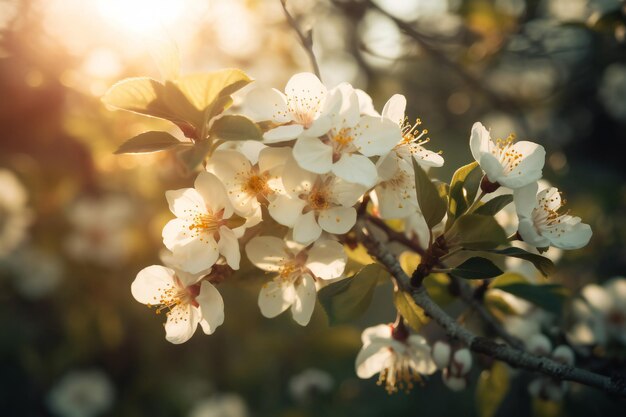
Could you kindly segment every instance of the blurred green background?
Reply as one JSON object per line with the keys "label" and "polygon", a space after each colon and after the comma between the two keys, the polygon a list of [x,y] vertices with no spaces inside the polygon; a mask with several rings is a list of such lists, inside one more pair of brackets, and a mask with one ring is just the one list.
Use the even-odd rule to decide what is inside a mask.
{"label": "blurred green background", "polygon": [[[127,76],[159,76],[149,51],[160,38],[178,43],[185,73],[237,66],[261,83],[281,89],[293,73],[310,70],[308,60],[282,13],[279,0],[0,0],[0,201],[9,201],[0,213],[0,416],[140,416],[238,416],[242,413],[215,414],[199,405],[205,399],[218,401],[226,393],[238,394],[250,416],[405,416],[476,415],[474,387],[480,370],[474,370],[468,390],[456,394],[446,389],[437,373],[410,394],[389,395],[372,380],[358,380],[353,369],[363,327],[394,320],[389,287],[381,286],[368,313],[352,326],[329,327],[319,304],[309,326],[301,329],[287,314],[271,321],[263,318],[255,305],[261,277],[252,276],[219,285],[226,304],[226,321],[212,337],[198,334],[182,346],[165,342],[161,319],[131,298],[130,284],[141,267],[159,262],[162,226],[170,218],[163,191],[192,184],[172,153],[113,156],[116,147],[136,133],[161,125],[133,115],[107,111],[98,99],[112,83]],[[548,149],[545,177],[565,193],[570,209],[593,227],[594,235],[587,248],[565,254],[553,279],[575,291],[588,282],[607,280],[626,272],[626,165],[626,6],[618,0],[452,0],[304,1],[289,1],[290,9],[304,27],[312,26],[323,79],[330,87],[345,80],[371,93],[378,110],[394,92],[407,96],[409,117],[420,117],[430,136],[429,149],[442,151],[447,164],[432,174],[447,181],[456,167],[472,159],[467,144],[471,125],[479,119],[499,138],[515,132],[518,138],[536,141]],[[563,408],[543,412],[574,416],[624,416],[625,406],[591,390],[573,389]],[[497,415],[526,416],[533,413],[522,375],[514,381],[506,403]],[[62,413],[57,402],[88,401],[90,389],[101,397],[101,412]],[[75,372],[87,374],[76,397],[59,401],[61,388]],[[309,368],[322,369],[324,377],[311,377],[295,378]],[[610,365],[623,371],[623,357]],[[416,30],[413,34],[399,29],[405,24]]]}

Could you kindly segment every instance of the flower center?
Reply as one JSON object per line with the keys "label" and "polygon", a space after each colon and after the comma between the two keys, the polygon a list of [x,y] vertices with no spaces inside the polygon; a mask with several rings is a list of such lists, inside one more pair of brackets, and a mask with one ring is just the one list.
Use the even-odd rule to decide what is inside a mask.
{"label": "flower center", "polygon": [[513,170],[519,166],[524,156],[522,153],[513,148],[515,141],[515,134],[511,134],[505,139],[496,139],[495,144],[496,145],[492,150],[492,154],[498,159],[506,174],[510,174]]}
{"label": "flower center", "polygon": [[386,391],[390,394],[396,393],[401,390],[407,393],[414,387],[414,382],[422,382],[421,376],[413,367],[411,358],[407,355],[399,354],[389,347],[392,352],[380,373],[377,385],[385,385]]}
{"label": "flower center", "polygon": [[[289,113],[291,113],[293,120],[307,128],[313,123],[319,113],[321,107],[322,101],[321,97],[307,95],[306,97],[295,95],[287,95],[287,108]],[[310,93],[310,90],[302,90],[302,93]]]}
{"label": "flower center", "polygon": [[189,230],[198,234],[203,233],[213,234],[217,232],[219,228],[223,223],[222,217],[224,209],[218,212],[219,213],[214,214],[210,212],[204,213],[198,213],[193,219],[193,223],[189,226]]}
{"label": "flower center", "polygon": [[172,314],[176,314],[173,318],[175,322],[182,320],[187,320],[187,318],[183,311],[175,310],[176,306],[190,304],[197,307],[199,303],[194,299],[199,295],[200,289],[200,285],[198,284],[187,287],[184,287],[178,277],[174,277],[174,284],[170,285],[165,288],[158,288],[159,296],[154,296],[154,304],[147,304],[148,308],[156,307],[155,313],[160,315],[163,311],[168,317]]}
{"label": "flower center", "polygon": [[272,193],[272,191],[268,184],[268,176],[267,172],[262,174],[250,174],[244,184],[243,187],[244,192],[254,197],[261,195],[265,196]]}
{"label": "flower center", "polygon": [[324,190],[314,190],[309,194],[308,199],[309,205],[313,210],[317,211],[324,210],[330,207],[330,203],[328,193]]}
{"label": "flower center", "polygon": [[424,129],[420,131],[419,127],[423,121],[418,117],[412,125],[406,116],[405,119],[399,123],[401,129],[402,135],[402,141],[396,146],[398,147],[407,145],[417,141],[417,145],[421,145],[426,143],[431,139],[427,138],[421,141],[420,140],[424,135],[428,134],[428,130]]}

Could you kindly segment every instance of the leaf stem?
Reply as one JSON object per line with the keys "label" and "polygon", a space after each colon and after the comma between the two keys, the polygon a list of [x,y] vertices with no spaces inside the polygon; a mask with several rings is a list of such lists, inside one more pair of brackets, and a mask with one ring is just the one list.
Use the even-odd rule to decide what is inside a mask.
{"label": "leaf stem", "polygon": [[292,28],[296,33],[303,47],[309,58],[311,65],[316,76],[321,79],[320,69],[315,56],[313,49],[312,30],[310,30],[305,34],[300,27],[298,23],[288,10],[286,4],[287,0],[280,0],[287,21]]}

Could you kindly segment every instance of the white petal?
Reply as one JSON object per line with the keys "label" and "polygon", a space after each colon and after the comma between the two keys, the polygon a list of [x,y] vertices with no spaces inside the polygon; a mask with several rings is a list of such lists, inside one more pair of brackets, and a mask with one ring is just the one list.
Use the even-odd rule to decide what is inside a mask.
{"label": "white petal", "polygon": [[259,172],[268,172],[273,170],[276,168],[284,165],[291,155],[292,151],[289,147],[267,147],[260,151],[258,159]]}
{"label": "white petal", "polygon": [[163,243],[167,248],[171,250],[175,247],[187,244],[194,238],[189,230],[190,222],[177,218],[176,218],[169,221],[165,226],[162,232]]}
{"label": "white petal", "polygon": [[282,313],[294,303],[296,296],[296,292],[293,283],[289,282],[283,282],[278,280],[274,280],[265,284],[261,289],[258,300],[259,307],[264,317],[271,318],[275,317]]}
{"label": "white petal", "polygon": [[251,239],[246,245],[245,250],[250,261],[257,267],[265,271],[274,272],[278,271],[280,268],[280,264],[287,259],[287,254],[284,241],[279,238],[271,236],[259,236]]}
{"label": "white petal", "polygon": [[358,124],[354,129],[354,143],[357,147],[360,153],[366,156],[384,155],[393,149],[396,144],[402,139],[402,134],[399,126],[388,119],[383,119],[365,115],[367,116],[362,116]]}
{"label": "white petal", "polygon": [[199,213],[206,213],[207,211],[205,202],[202,196],[198,192],[198,191],[192,188],[184,188],[186,189],[170,190],[166,191],[165,195],[168,202],[170,211],[179,218],[186,219],[190,219],[194,217]]}
{"label": "white petal", "polygon": [[309,211],[309,212],[299,217],[296,222],[294,226],[293,233],[293,238],[298,242],[304,243],[308,243],[318,239],[321,234],[322,230],[320,226],[317,222],[313,211]]}
{"label": "white petal", "polygon": [[608,314],[614,306],[612,295],[604,288],[598,285],[594,284],[590,284],[585,286],[581,292],[582,295],[589,304],[598,311],[599,311],[605,314]]}
{"label": "white petal", "polygon": [[444,162],[443,158],[440,154],[426,149],[420,145],[413,143],[409,145],[410,152],[418,163],[422,166],[427,167],[439,167],[443,166]]}
{"label": "white petal", "polygon": [[293,157],[289,157],[286,161],[283,171],[282,181],[286,192],[293,195],[298,195],[310,191],[318,178],[318,175],[300,167],[300,166]]}
{"label": "white petal", "polygon": [[166,340],[174,344],[180,344],[185,342],[190,339],[193,335],[201,318],[199,311],[195,308],[188,304],[181,304],[174,307],[168,314],[167,320],[165,324]]}
{"label": "white petal", "polygon": [[247,112],[255,121],[262,121],[271,120],[282,123],[290,121],[287,109],[286,99],[282,93],[275,89],[271,88],[258,87],[251,90],[246,96],[244,101]]}
{"label": "white petal", "polygon": [[310,137],[318,137],[323,135],[327,133],[331,129],[332,125],[332,118],[328,115],[320,115],[311,123],[309,127],[304,130],[302,135]]}
{"label": "white petal", "polygon": [[131,286],[131,292],[134,298],[139,302],[143,304],[149,304],[156,305],[161,298],[163,289],[173,287],[175,271],[166,267],[158,265],[152,265],[140,270]]}
{"label": "white petal", "polygon": [[358,354],[355,362],[357,375],[361,378],[366,379],[382,371],[385,365],[393,353],[389,348],[389,346],[381,343],[373,343],[363,347]]}
{"label": "white petal", "polygon": [[263,138],[265,143],[275,143],[292,140],[299,136],[303,132],[304,128],[298,124],[291,124],[287,125],[283,125],[270,130],[264,133]]}
{"label": "white petal", "polygon": [[499,160],[490,153],[485,153],[481,155],[481,159],[478,161],[481,167],[491,182],[496,182],[500,183],[501,180],[506,180],[504,173],[504,169]]}
{"label": "white petal", "polygon": [[203,320],[200,323],[205,334],[212,334],[218,326],[222,325],[224,321],[224,303],[221,295],[214,285],[204,280],[201,284],[200,291],[196,299],[200,307],[201,315]]}
{"label": "white petal", "polygon": [[305,72],[293,75],[288,82],[285,88],[285,92],[288,97],[296,96],[304,99],[316,101],[325,98],[327,91],[326,87],[321,82],[317,76],[311,73]]}
{"label": "white petal", "polygon": [[224,209],[223,217],[228,218],[232,215],[233,209],[228,197],[225,187],[218,177],[208,172],[201,172],[196,179],[194,183],[194,187],[202,197],[208,209],[215,213],[219,212],[220,210]]}
{"label": "white petal", "polygon": [[322,229],[330,233],[339,234],[343,234],[348,232],[353,227],[356,222],[356,210],[352,207],[335,207],[320,212],[319,217],[319,224]]}
{"label": "white petal", "polygon": [[513,144],[513,149],[525,156],[516,168],[506,176],[508,178],[501,184],[510,188],[516,188],[524,186],[532,182],[537,181],[542,177],[542,170],[545,163],[545,150],[542,146],[532,142],[526,141],[521,141]]}
{"label": "white petal", "polygon": [[382,114],[383,117],[389,119],[393,122],[401,126],[404,122],[406,106],[407,102],[405,97],[400,94],[395,94],[388,100],[383,109]]}
{"label": "white petal", "polygon": [[477,162],[481,163],[481,159],[484,154],[489,152],[490,133],[480,122],[476,122],[472,127],[470,139],[470,149],[473,157]]}
{"label": "white petal", "polygon": [[368,158],[362,155],[344,153],[338,161],[332,165],[332,172],[339,177],[349,182],[353,183],[360,184],[366,187],[371,187],[377,182],[378,176],[375,164]]}
{"label": "white petal", "polygon": [[212,236],[205,236],[201,238],[190,239],[185,245],[170,248],[175,259],[182,269],[192,274],[199,273],[213,266],[217,260],[219,256],[218,246],[215,240]]}
{"label": "white petal", "polygon": [[296,297],[291,308],[293,317],[296,322],[302,326],[306,326],[309,322],[315,306],[316,300],[316,293],[315,280],[308,274],[306,274],[301,277],[301,282],[295,287],[296,291]]}
{"label": "white petal", "polygon": [[538,187],[537,183],[533,183],[521,188],[515,189],[513,193],[514,197],[514,203],[518,216],[529,218],[531,218],[533,210],[537,207],[537,191]]}
{"label": "white petal", "polygon": [[374,107],[372,98],[364,91],[360,89],[355,89],[358,99],[359,105],[359,109],[361,114],[373,116],[378,117],[382,116],[376,111]]}
{"label": "white petal", "polygon": [[544,206],[550,210],[556,211],[561,207],[562,203],[561,196],[557,188],[551,187],[541,191],[536,195],[536,199],[543,204],[538,204]]}
{"label": "white petal", "polygon": [[518,228],[518,232],[522,238],[524,242],[528,243],[529,245],[541,248],[550,246],[550,241],[546,238],[542,236],[537,232],[535,227],[531,219],[524,218],[520,218]]}
{"label": "white petal", "polygon": [[336,119],[337,127],[354,127],[360,121],[360,113],[359,100],[356,92],[350,84],[344,82],[336,86],[335,89],[339,91],[341,95],[341,105]]}
{"label": "white petal", "polygon": [[317,241],[314,246],[308,251],[308,257],[306,263],[307,268],[317,277],[323,279],[331,279],[340,277],[344,272],[347,260],[347,256],[343,247],[344,246],[334,240]]}
{"label": "white petal", "polygon": [[293,149],[293,155],[299,166],[306,170],[316,173],[321,174],[329,172],[332,167],[332,156],[333,152],[331,146],[323,143],[322,141],[317,138],[309,137],[300,137],[296,142]]}
{"label": "white petal", "polygon": [[367,187],[359,184],[348,182],[336,176],[331,184],[332,201],[343,206],[350,207],[355,205],[367,190]]}
{"label": "white petal", "polygon": [[569,229],[568,225],[556,226],[556,230],[552,230],[543,232],[550,241],[552,245],[558,248],[568,250],[572,250],[581,248],[587,245],[592,236],[592,232],[591,227],[587,224],[578,222]]}
{"label": "white petal", "polygon": [[274,220],[283,225],[290,227],[294,227],[294,226],[301,215],[306,202],[298,198],[285,196],[279,196],[270,203],[268,209],[270,214]]}
{"label": "white petal", "polygon": [[363,345],[367,345],[374,342],[384,343],[388,344],[387,340],[391,338],[392,333],[391,326],[387,324],[381,324],[379,325],[373,326],[365,329],[362,333],[361,337]]}
{"label": "white petal", "polygon": [[225,226],[221,226],[219,229],[220,238],[218,243],[218,247],[220,254],[222,254],[231,268],[235,270],[239,270],[240,259],[241,255],[240,254],[238,241],[233,231],[229,229]]}

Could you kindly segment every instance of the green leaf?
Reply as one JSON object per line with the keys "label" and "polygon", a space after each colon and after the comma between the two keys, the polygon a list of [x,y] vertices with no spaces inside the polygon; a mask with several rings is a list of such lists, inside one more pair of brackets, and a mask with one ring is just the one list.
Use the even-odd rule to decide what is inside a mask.
{"label": "green leaf", "polygon": [[457,217],[465,212],[468,207],[473,201],[476,195],[482,172],[477,162],[473,162],[460,168],[454,173],[450,186],[449,198],[447,211],[448,215],[448,228]]}
{"label": "green leaf", "polygon": [[446,213],[446,202],[440,197],[438,189],[425,172],[413,158],[413,166],[415,174],[415,184],[418,204],[429,228],[431,229],[439,223]]}
{"label": "green leaf", "polygon": [[214,121],[209,134],[214,135],[220,139],[229,141],[244,140],[262,140],[262,131],[253,121],[244,116],[238,115],[224,115]]}
{"label": "green leaf", "polygon": [[[202,110],[197,109],[184,93],[180,90],[175,81],[166,81],[163,91],[164,91],[164,100],[170,110],[179,118],[185,121],[192,126],[199,132],[201,132],[206,122],[204,118],[204,114]],[[202,139],[204,138],[198,137],[195,139]]]}
{"label": "green leaf", "polygon": [[514,273],[507,273],[497,278],[491,283],[490,288],[495,288],[509,293],[526,300],[547,311],[557,315],[561,314],[564,299],[567,294],[567,290],[562,286],[558,284],[551,284],[537,285],[529,283],[522,275]]}
{"label": "green leaf", "polygon": [[550,259],[540,255],[529,252],[517,247],[507,247],[509,248],[486,250],[485,252],[522,259],[530,262],[546,277],[554,271],[555,267],[554,263]]}
{"label": "green leaf", "polygon": [[429,321],[429,320],[422,308],[419,307],[415,302],[411,294],[405,291],[398,290],[394,291],[393,300],[397,310],[402,316],[407,324],[417,332],[420,328]]}
{"label": "green leaf", "polygon": [[140,134],[128,140],[124,143],[114,152],[115,154],[136,153],[143,153],[161,151],[180,145],[183,143],[169,133],[161,131],[149,131]]}
{"label": "green leaf", "polygon": [[467,249],[491,249],[507,243],[507,237],[505,232],[493,217],[474,214],[465,214],[457,219],[452,228],[448,231],[446,239],[450,245],[455,244]]}
{"label": "green leaf", "polygon": [[145,77],[123,79],[115,84],[102,96],[102,101],[108,106],[114,109],[124,110],[140,114],[169,120],[176,119],[171,111],[165,103],[164,98],[164,85],[153,79]]}
{"label": "green leaf", "polygon": [[509,390],[510,384],[510,373],[507,365],[499,361],[495,361],[490,370],[483,370],[479,378],[476,390],[476,404],[479,417],[494,417]]}
{"label": "green leaf", "polygon": [[211,148],[211,142],[208,140],[200,140],[195,143],[194,146],[179,153],[179,157],[185,165],[189,172],[193,172],[206,158]]}
{"label": "green leaf", "polygon": [[464,279],[483,279],[492,278],[500,275],[504,272],[489,260],[481,257],[473,257],[468,259],[453,269],[450,273],[451,274]]}
{"label": "green leaf", "polygon": [[493,216],[513,201],[513,196],[510,194],[503,195],[497,196],[486,202],[473,211],[474,214],[478,214],[482,215]]}
{"label": "green leaf", "polygon": [[356,318],[362,314],[369,306],[371,302],[374,290],[378,282],[388,276],[387,272],[383,267],[378,264],[371,264],[366,266],[353,276],[331,284],[321,289],[317,295],[328,316],[331,325],[347,322]]}

